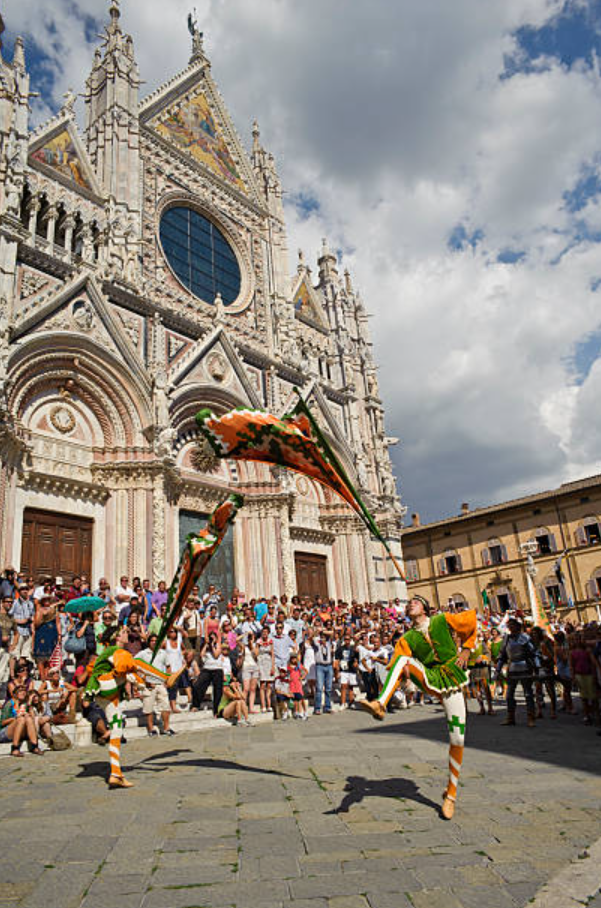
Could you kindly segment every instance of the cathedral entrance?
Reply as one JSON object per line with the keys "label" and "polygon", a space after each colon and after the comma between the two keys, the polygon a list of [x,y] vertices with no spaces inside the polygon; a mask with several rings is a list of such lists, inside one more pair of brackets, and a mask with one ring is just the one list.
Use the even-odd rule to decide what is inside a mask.
{"label": "cathedral entrance", "polygon": [[63,584],[70,584],[74,575],[85,574],[91,582],[93,520],[91,519],[27,508],[24,512],[21,557],[21,571],[37,580],[40,576],[62,577]]}
{"label": "cathedral entrance", "polygon": [[297,583],[296,591],[299,596],[309,596],[312,600],[316,596],[320,596],[324,599],[328,599],[327,568],[327,557],[318,554],[297,552],[295,556],[296,579]]}
{"label": "cathedral entrance", "polygon": [[[236,585],[235,574],[233,531],[230,529],[202,576],[200,583],[200,591],[201,597],[208,589],[209,585],[213,585],[222,592],[224,599],[220,609],[223,611]],[[208,514],[182,510],[179,513],[179,532],[180,554],[183,550],[188,534],[197,532],[205,526]]]}

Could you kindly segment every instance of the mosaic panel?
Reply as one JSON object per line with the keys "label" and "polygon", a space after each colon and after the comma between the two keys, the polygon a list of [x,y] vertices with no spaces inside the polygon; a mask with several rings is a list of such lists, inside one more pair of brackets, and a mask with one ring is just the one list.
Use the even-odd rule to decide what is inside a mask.
{"label": "mosaic panel", "polygon": [[92,189],[68,129],[64,129],[56,136],[47,142],[32,154],[32,159],[42,163],[72,180],[82,188]]}

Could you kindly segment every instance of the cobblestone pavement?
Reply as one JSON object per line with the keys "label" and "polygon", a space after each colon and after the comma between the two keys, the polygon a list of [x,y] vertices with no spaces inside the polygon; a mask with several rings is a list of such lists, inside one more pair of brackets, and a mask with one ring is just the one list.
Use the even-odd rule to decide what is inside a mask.
{"label": "cobblestone pavement", "polygon": [[382,726],[365,714],[352,711],[298,721],[132,742],[124,747],[126,769],[136,788],[109,793],[104,784],[106,751],[94,748],[0,762],[1,904],[23,908],[282,908],[498,908],[525,905],[545,882],[579,856],[586,862],[586,848],[599,838],[601,813],[600,738],[574,716],[540,722],[535,730],[500,727],[500,719],[471,715],[457,819],[445,823],[437,814],[445,775],[447,750],[440,708],[429,706],[390,716]]}

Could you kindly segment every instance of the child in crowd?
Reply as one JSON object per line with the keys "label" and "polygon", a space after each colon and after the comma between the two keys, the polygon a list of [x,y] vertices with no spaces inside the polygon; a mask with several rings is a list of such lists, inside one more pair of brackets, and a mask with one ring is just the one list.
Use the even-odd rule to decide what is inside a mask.
{"label": "child in crowd", "polygon": [[287,668],[281,667],[276,677],[274,686],[275,690],[274,719],[285,721],[289,718],[288,711],[288,702],[290,698],[290,689],[289,674]]}
{"label": "child in crowd", "polygon": [[298,653],[293,653],[290,657],[288,668],[289,689],[291,698],[293,699],[294,707],[293,718],[298,719],[307,720],[308,716],[308,705],[304,698],[303,685],[303,681],[309,672],[300,663]]}

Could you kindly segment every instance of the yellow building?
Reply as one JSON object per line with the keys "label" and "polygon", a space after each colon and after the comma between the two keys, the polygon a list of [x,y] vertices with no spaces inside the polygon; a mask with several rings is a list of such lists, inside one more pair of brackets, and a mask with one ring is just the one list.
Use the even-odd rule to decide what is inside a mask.
{"label": "yellow building", "polygon": [[443,608],[451,600],[482,608],[484,590],[492,609],[501,612],[514,607],[529,610],[526,569],[528,548],[532,549],[537,572],[535,580],[542,603],[562,618],[597,619],[601,597],[601,475],[561,485],[555,489],[471,511],[467,504],[462,505],[461,514],[422,526],[418,514],[412,514],[412,525],[403,530],[402,539],[409,595],[417,593]]}

